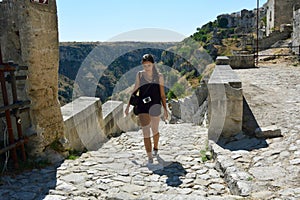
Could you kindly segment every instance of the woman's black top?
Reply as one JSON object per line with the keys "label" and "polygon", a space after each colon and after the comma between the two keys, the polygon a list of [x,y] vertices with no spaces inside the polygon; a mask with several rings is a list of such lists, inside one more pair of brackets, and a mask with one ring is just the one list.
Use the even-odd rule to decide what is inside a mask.
{"label": "woman's black top", "polygon": [[145,79],[142,72],[138,72],[142,75],[138,76],[140,77],[140,85],[139,92],[140,100],[138,106],[139,113],[147,113],[151,115],[152,116],[159,116],[161,113],[161,100],[160,89],[159,80],[156,81],[158,82],[150,82]]}

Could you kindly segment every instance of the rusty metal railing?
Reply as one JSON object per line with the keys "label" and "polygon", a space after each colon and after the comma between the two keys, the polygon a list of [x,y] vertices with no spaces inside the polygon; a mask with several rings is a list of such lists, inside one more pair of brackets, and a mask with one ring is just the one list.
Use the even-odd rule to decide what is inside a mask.
{"label": "rusty metal railing", "polygon": [[[4,147],[0,150],[0,154],[10,151],[13,161],[15,169],[19,168],[17,153],[17,148],[20,147],[23,161],[27,160],[26,159],[26,154],[24,145],[28,140],[28,138],[24,137],[22,130],[20,113],[28,111],[30,109],[27,107],[30,103],[30,101],[22,101],[18,100],[17,93],[17,85],[16,80],[25,80],[28,76],[16,76],[14,72],[21,70],[26,70],[29,68],[25,66],[19,66],[15,64],[11,63],[3,63],[1,49],[0,47],[0,77],[1,89],[3,101],[3,106],[0,107],[0,116],[1,118],[5,117],[9,141],[9,145]],[[13,132],[12,120],[11,116],[14,116],[18,135],[16,139]],[[11,85],[12,104],[9,103],[9,98],[6,81]]]}

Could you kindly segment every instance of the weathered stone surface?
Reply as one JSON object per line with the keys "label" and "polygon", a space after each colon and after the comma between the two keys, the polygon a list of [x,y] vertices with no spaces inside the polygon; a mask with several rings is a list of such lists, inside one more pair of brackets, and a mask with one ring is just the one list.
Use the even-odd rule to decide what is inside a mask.
{"label": "weathered stone surface", "polygon": [[103,127],[105,135],[110,136],[115,136],[121,133],[122,131],[119,124],[121,124],[120,120],[123,118],[123,102],[119,101],[108,101],[104,103],[102,107],[103,115]]}
{"label": "weathered stone surface", "polygon": [[274,198],[273,194],[274,194],[273,192],[269,191],[262,191],[254,193],[251,195],[251,196],[257,199],[270,199]]}
{"label": "weathered stone surface", "polygon": [[272,126],[262,127],[256,130],[255,133],[256,137],[262,138],[266,138],[281,137],[282,135],[281,136],[281,131],[277,126],[273,125]]}
{"label": "weathered stone surface", "polygon": [[26,115],[22,115],[23,126],[23,130],[33,130],[37,135],[28,144],[30,147],[28,153],[33,156],[42,156],[44,149],[54,141],[62,138],[64,130],[62,116],[60,110],[60,106],[58,102],[58,67],[59,63],[58,34],[57,15],[56,0],[50,0],[47,6],[36,5],[28,1],[15,1],[9,0],[1,2],[0,20],[2,25],[0,33],[1,47],[3,54],[4,61],[13,60],[16,64],[28,66],[28,70],[24,75],[28,76],[26,82],[20,83],[18,93],[22,100],[31,99],[30,113]]}
{"label": "weathered stone surface", "polygon": [[[299,21],[300,17],[300,9],[299,5],[295,5],[293,13],[293,26],[292,41],[292,45],[296,47],[296,46],[300,46],[300,19]],[[297,50],[297,48],[293,48],[293,51],[294,53],[299,55],[300,53],[299,47]]]}
{"label": "weathered stone surface", "polygon": [[76,150],[81,151],[85,148],[89,150],[97,150],[107,139],[103,129],[102,109],[100,100],[98,98],[90,97],[81,97],[68,104],[64,105],[61,109],[65,126],[65,136],[68,141],[66,145],[68,148]]}
{"label": "weathered stone surface", "polygon": [[[170,103],[172,110],[171,109],[173,118],[180,119],[184,122],[191,123],[191,122],[195,124],[196,125],[202,125],[202,124],[204,120],[204,116],[207,110],[207,104],[206,100],[208,96],[208,92],[207,85],[205,82],[201,82],[200,86],[199,86],[191,96],[177,100],[172,100]],[[176,120],[174,120],[175,124]]]}
{"label": "weathered stone surface", "polygon": [[217,142],[221,135],[224,137],[229,137],[241,132],[242,128],[243,101],[243,97],[242,93],[241,82],[236,74],[229,65],[217,65],[208,83],[209,97],[208,109],[209,117],[208,115],[209,123],[209,139]]}
{"label": "weathered stone surface", "polygon": [[285,176],[285,170],[283,168],[279,167],[273,167],[269,166],[271,167],[255,167],[250,169],[249,171],[256,179],[264,181],[269,180],[273,180],[278,179]]}
{"label": "weathered stone surface", "polygon": [[255,66],[255,60],[253,54],[243,55],[239,54],[241,55],[230,56],[229,59],[230,60],[229,65],[234,69],[239,69],[254,68]]}
{"label": "weathered stone surface", "polygon": [[[145,164],[147,160],[145,153],[141,132],[130,132],[124,133],[118,137],[113,137],[97,150],[85,153],[75,160],[65,160],[59,168],[52,167],[44,170],[34,170],[23,175],[17,176],[14,183],[12,178],[4,177],[3,182],[9,181],[9,183],[26,185],[26,187],[21,187],[28,192],[36,194],[38,190],[43,199],[66,197],[74,199],[80,198],[93,199],[117,198],[126,199],[151,199],[149,198],[168,199],[207,199],[213,195],[222,195],[222,199],[226,199],[229,194],[229,190],[222,178],[213,178],[216,177],[223,177],[215,169],[215,162],[208,161],[202,164],[200,157],[199,150],[206,148],[207,130],[191,124],[184,124],[176,125],[160,123],[161,133],[160,141],[166,145],[160,146],[159,155],[154,161],[152,165]],[[4,183],[0,188],[1,197],[5,196],[11,199],[15,189]],[[139,144],[136,149],[131,149],[131,144]],[[182,138],[182,132],[186,134]]]}
{"label": "weathered stone surface", "polygon": [[128,184],[126,185],[125,185],[120,189],[126,192],[131,193],[144,190],[147,188],[144,186],[140,186]]}
{"label": "weathered stone surface", "polygon": [[300,158],[296,159],[294,159],[290,161],[290,164],[295,165],[299,165],[300,163]]}
{"label": "weathered stone surface", "polygon": [[229,65],[230,59],[228,57],[224,56],[221,56],[217,57],[216,61],[216,65]]}

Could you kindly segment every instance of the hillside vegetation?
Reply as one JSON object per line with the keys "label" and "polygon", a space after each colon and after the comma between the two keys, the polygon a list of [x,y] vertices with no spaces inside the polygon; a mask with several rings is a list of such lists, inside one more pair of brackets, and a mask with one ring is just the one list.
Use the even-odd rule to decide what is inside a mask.
{"label": "hillside vegetation", "polygon": [[166,80],[166,92],[170,93],[169,98],[178,98],[188,94],[198,85],[201,78],[201,71],[205,70],[205,66],[213,61],[200,44],[200,43],[187,39],[179,43],[154,43],[132,42],[102,43],[62,43],[60,47],[60,69],[59,92],[61,104],[67,103],[77,96],[85,95],[99,97],[103,103],[113,97],[114,99],[127,101],[129,93],[126,89],[130,87],[134,83],[136,72],[142,70],[141,61],[142,55],[149,53],[153,54],[159,70],[164,76]]}
{"label": "hillside vegetation", "polygon": [[[99,97],[103,103],[110,99],[127,101],[129,97],[130,89],[134,83],[136,72],[142,70],[141,61],[142,54],[149,53],[154,55],[158,70],[164,75],[166,84],[166,90],[169,99],[174,98],[179,98],[190,94],[198,85],[203,76],[203,72],[209,64],[213,62],[217,56],[221,55],[228,56],[232,55],[237,51],[252,51],[252,44],[254,35],[249,28],[247,30],[238,26],[230,27],[226,18],[218,16],[217,20],[208,23],[197,29],[194,34],[180,42],[159,43],[143,42],[102,42],[81,43],[73,42],[60,44],[60,61],[59,72],[61,75],[59,81],[59,97],[62,105],[71,101],[78,96],[92,96]],[[239,17],[235,20],[242,20]]]}

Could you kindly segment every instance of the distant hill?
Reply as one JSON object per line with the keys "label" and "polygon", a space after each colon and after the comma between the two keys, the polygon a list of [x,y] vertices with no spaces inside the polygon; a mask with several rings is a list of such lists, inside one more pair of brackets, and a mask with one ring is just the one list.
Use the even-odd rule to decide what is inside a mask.
{"label": "distant hill", "polygon": [[[168,96],[179,97],[185,95],[194,87],[198,85],[201,78],[201,73],[207,64],[211,63],[209,56],[202,56],[207,54],[205,50],[198,43],[192,42],[187,39],[181,42],[156,43],[140,42],[81,43],[60,43],[60,60],[59,73],[61,74],[59,84],[60,88],[59,91],[60,101],[62,105],[71,101],[73,96],[79,96],[84,95],[100,97],[101,101],[104,102],[112,97],[119,100],[126,100],[128,97],[128,92],[121,94],[123,89],[124,90],[133,84],[134,78],[137,70],[141,70],[141,58],[145,53],[149,53],[153,54],[160,72],[164,74],[168,87],[166,88],[167,92],[174,89],[173,94]],[[204,55],[194,56],[200,52]],[[123,81],[120,88],[120,80]],[[134,70],[129,74],[125,73]],[[125,74],[128,76],[124,79]],[[119,85],[117,89],[115,85]]]}
{"label": "distant hill", "polygon": [[[110,99],[127,100],[129,96],[129,92],[128,88],[132,85],[137,71],[143,68],[139,68],[142,55],[146,53],[150,53],[154,55],[158,67],[161,73],[163,73],[166,80],[168,98],[178,98],[190,94],[199,83],[202,77],[202,73],[209,64],[219,55],[232,55],[234,51],[247,50],[252,51],[252,46],[248,43],[254,40],[254,26],[256,22],[255,17],[255,11],[242,10],[241,12],[219,15],[215,21],[205,24],[189,37],[180,42],[170,42],[166,43],[160,42],[153,43],[149,42],[92,42],[88,43],[76,42],[72,42],[60,43],[60,53],[59,72],[61,75],[59,79],[59,97],[62,105],[71,101],[73,97],[85,95],[99,97],[103,103]],[[263,22],[265,18],[263,11],[261,18]]]}

